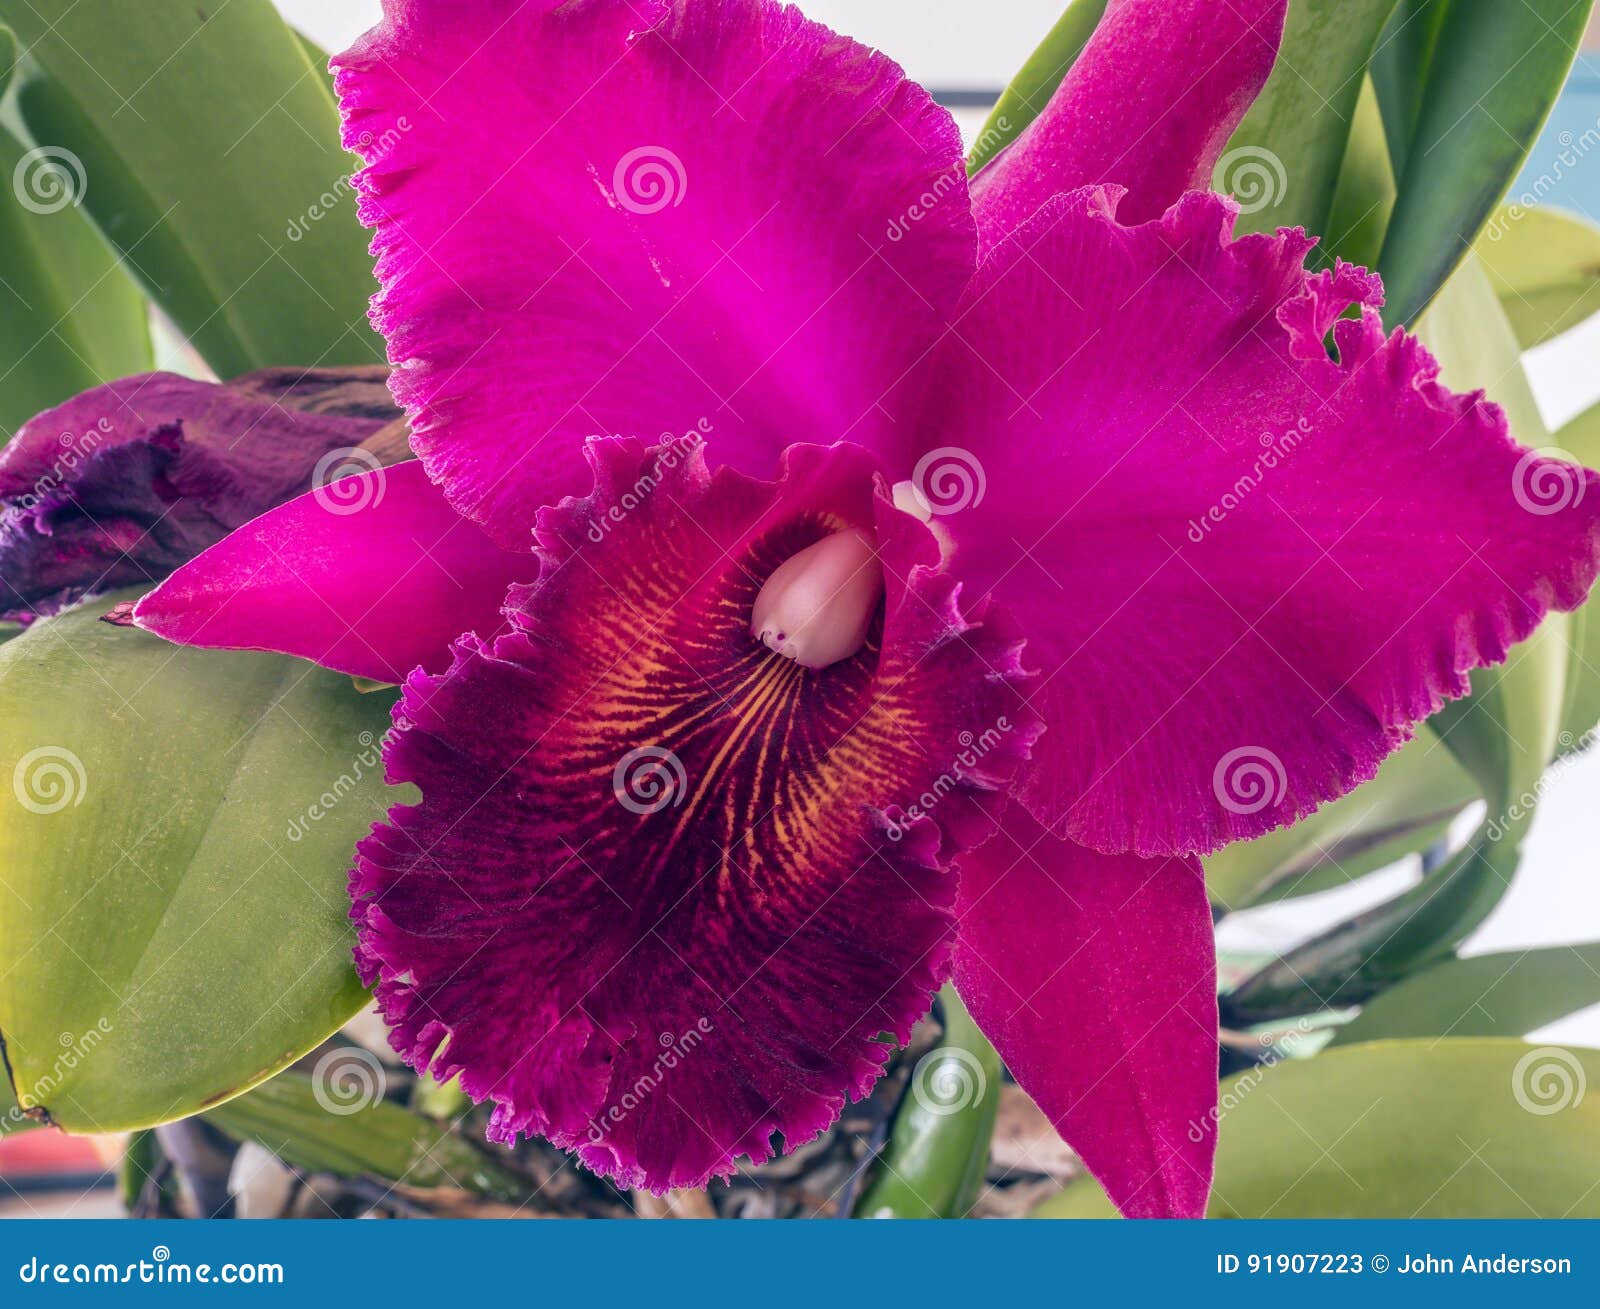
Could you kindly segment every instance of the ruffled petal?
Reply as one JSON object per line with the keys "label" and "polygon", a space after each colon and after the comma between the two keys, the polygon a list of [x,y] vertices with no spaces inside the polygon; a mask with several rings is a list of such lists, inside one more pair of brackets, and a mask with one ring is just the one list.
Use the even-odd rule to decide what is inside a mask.
{"label": "ruffled petal", "polygon": [[1158,222],[1129,228],[1114,216],[1115,192],[1090,190],[1060,200],[997,252],[980,274],[949,350],[935,360],[929,443],[962,449],[931,454],[922,475],[935,498],[950,467],[967,474],[967,495],[939,504],[956,547],[955,569],[975,594],[991,592],[1016,614],[1041,677],[1035,699],[1051,730],[1027,777],[1024,796],[1034,814],[1096,849],[1154,854],[1208,851],[1291,822],[1363,781],[1446,699],[1468,692],[1467,671],[1500,660],[1551,611],[1581,604],[1596,576],[1600,499],[1597,475],[1518,447],[1498,406],[1441,387],[1435,362],[1415,339],[1382,334],[1377,278],[1347,266],[1310,275],[1302,266],[1311,243],[1301,232],[1230,240],[1234,207],[1221,197],[1193,193]]}
{"label": "ruffled petal", "polygon": [[0,619],[26,623],[93,594],[156,581],[248,520],[308,488],[319,460],[337,450],[356,447],[395,417],[382,377],[367,370],[270,370],[218,385],[161,373],[131,377],[92,389],[28,421],[0,457]]}
{"label": "ruffled petal", "polygon": [[1157,218],[1187,190],[1209,188],[1215,163],[1272,71],[1282,37],[1288,0],[1113,0],[1093,36],[1040,116],[973,183],[973,204],[984,250],[991,249],[1057,194],[1088,185],[1115,184],[1129,188],[1122,215],[1129,222]]}
{"label": "ruffled petal", "polygon": [[537,576],[537,564],[528,553],[503,551],[476,525],[458,516],[417,462],[364,471],[322,486],[248,523],[180,569],[131,607],[126,617],[136,626],[179,644],[209,648],[268,650],[294,655],[355,676],[396,683],[419,666],[438,673],[449,665],[449,644],[468,631],[490,638],[505,628],[500,609],[510,586]]}
{"label": "ruffled petal", "polygon": [[949,116],[891,62],[769,0],[599,0],[579,4],[389,0],[386,21],[335,62],[347,144],[368,162],[357,178],[361,219],[374,229],[380,291],[373,313],[398,368],[393,386],[412,419],[415,448],[456,505],[507,545],[519,540],[551,489],[576,494],[588,487],[580,441],[594,435],[707,434],[715,459],[766,477],[788,443],[847,440],[880,450],[905,450],[910,435],[896,420],[895,384],[928,346],[973,269],[975,241],[958,134]]}
{"label": "ruffled petal", "polygon": [[1218,1074],[1216,967],[1210,911],[1198,860],[1103,855],[1050,835],[1014,806],[1005,818],[1002,835],[960,858],[959,934],[954,974],[958,992],[1009,1068],[1128,1217],[1202,1217],[1206,1206],[1214,1157]]}
{"label": "ruffled petal", "polygon": [[[789,1149],[817,1134],[878,1076],[891,1048],[879,1035],[904,1039],[948,971],[956,888],[946,860],[958,843],[993,830],[988,812],[1036,731],[1014,713],[1018,642],[1000,620],[964,621],[930,533],[875,491],[869,458],[851,447],[792,449],[776,485],[705,470],[702,457],[614,440],[592,446],[596,492],[540,516],[544,571],[536,585],[514,592],[506,614],[522,631],[492,643],[463,640],[448,675],[408,678],[387,758],[390,779],[419,787],[421,804],[401,807],[360,848],[352,885],[361,964],[406,1059],[497,1103],[490,1134],[541,1133],[624,1186],[695,1186],[732,1172],[739,1157],[769,1158],[775,1132]],[[817,673],[761,646],[748,627],[757,590],[778,564],[828,533],[852,527],[874,535],[888,591],[862,651]]]}

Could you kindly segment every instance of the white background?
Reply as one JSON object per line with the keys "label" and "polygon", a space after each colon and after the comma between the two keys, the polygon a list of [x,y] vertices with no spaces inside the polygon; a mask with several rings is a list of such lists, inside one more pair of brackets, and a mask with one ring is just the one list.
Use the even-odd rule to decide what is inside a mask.
{"label": "white background", "polygon": [[[800,7],[814,17],[896,57],[914,78],[938,89],[997,89],[1006,83],[1061,12],[1062,0],[800,0]],[[1500,907],[1469,944],[1469,954],[1600,939],[1600,754],[1564,771],[1543,801],[1519,879]],[[1398,869],[1331,896],[1237,916],[1224,927],[1223,943],[1236,949],[1275,949],[1309,934],[1337,906],[1346,910],[1392,893],[1411,873]],[[1600,397],[1600,321],[1536,352],[1529,362],[1541,403],[1553,425],[1561,423]],[[328,50],[340,49],[379,17],[378,0],[277,0],[287,18]],[[1600,1046],[1600,1005],[1545,1030],[1551,1038]],[[960,114],[969,135],[982,114]]]}

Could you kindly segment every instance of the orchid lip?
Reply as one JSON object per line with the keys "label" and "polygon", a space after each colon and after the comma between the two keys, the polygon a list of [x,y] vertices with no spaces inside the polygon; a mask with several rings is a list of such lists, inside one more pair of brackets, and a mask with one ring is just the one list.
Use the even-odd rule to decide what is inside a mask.
{"label": "orchid lip", "polygon": [[789,558],[771,573],[752,606],[751,631],[768,649],[809,669],[820,670],[854,656],[865,643],[870,625],[884,594],[883,572],[872,540],[862,531],[849,529],[831,534]]}

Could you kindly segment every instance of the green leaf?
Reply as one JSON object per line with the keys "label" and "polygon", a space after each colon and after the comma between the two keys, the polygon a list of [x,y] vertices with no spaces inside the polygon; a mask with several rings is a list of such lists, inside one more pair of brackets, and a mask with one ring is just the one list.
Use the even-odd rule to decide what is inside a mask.
{"label": "green leaf", "polygon": [[1384,318],[1391,326],[1413,323],[1459,264],[1526,159],[1567,78],[1592,7],[1592,0],[1520,0],[1515,4],[1432,2],[1418,20],[1424,26],[1385,49],[1376,80],[1380,99],[1399,97],[1401,104],[1385,104],[1385,119],[1398,178],[1398,195],[1379,262],[1388,297]]}
{"label": "green leaf", "polygon": [[1600,1001],[1600,943],[1517,951],[1449,960],[1414,976],[1374,1000],[1356,1018],[1337,1031],[1332,1043],[1336,1046],[1399,1038],[1446,1037],[1519,1037]]}
{"label": "green leaf", "polygon": [[[151,359],[145,300],[75,203],[80,191],[69,161],[31,148],[4,125],[0,130],[0,249],[6,252],[0,281],[0,446],[29,417],[101,382],[149,368]],[[0,26],[0,74],[9,73],[15,46],[10,30]]]}
{"label": "green leaf", "polygon": [[1528,349],[1571,329],[1600,310],[1600,227],[1578,216],[1551,208],[1526,208],[1515,204],[1501,207],[1479,237],[1475,247],[1521,345]]}
{"label": "green leaf", "polygon": [[[296,1168],[345,1176],[370,1176],[416,1188],[456,1187],[511,1202],[526,1198],[529,1185],[446,1125],[379,1098],[352,1105],[335,1098],[310,1077],[288,1071],[205,1115],[206,1119],[234,1139],[256,1142]],[[382,1079],[375,1060],[371,1061],[372,1076]],[[322,1059],[343,1057],[337,1052]]]}
{"label": "green leaf", "polygon": [[184,0],[143,0],[139,5],[85,5],[73,0],[0,0],[0,12],[27,49],[20,77],[20,110],[33,139],[75,155],[84,176],[83,207],[150,294],[222,376],[264,366],[381,363],[383,352],[365,317],[368,297],[376,289],[347,179],[354,162],[339,147],[337,111],[326,81],[269,0],[236,0],[201,7]]}
{"label": "green leaf", "polygon": [[[1596,597],[1591,597],[1579,614],[1580,621],[1569,672],[1570,683],[1561,739],[1563,753],[1594,743],[1591,734],[1600,722],[1600,611]],[[1557,434],[1557,446],[1570,452],[1580,463],[1592,468],[1600,465],[1600,405],[1596,405],[1570,423]]]}
{"label": "green leaf", "polygon": [[[1216,1171],[1209,1216],[1256,1218],[1600,1218],[1600,1052],[1525,1045],[1511,1040],[1465,1039],[1438,1041],[1389,1041],[1353,1046],[1251,1072],[1224,1084]],[[1040,1217],[1108,1217],[1115,1213],[1097,1185],[1085,1178],[1036,1210]]]}
{"label": "green leaf", "polygon": [[1001,1059],[959,999],[953,985],[948,984],[938,993],[945,1026],[943,1044],[919,1059],[890,1130],[888,1144],[876,1164],[876,1176],[853,1211],[860,1217],[953,1218],[967,1215],[984,1177],[999,1104],[1002,1075]]}
{"label": "green leaf", "polygon": [[347,1021],[366,999],[353,971],[346,879],[352,848],[395,795],[382,785],[378,738],[388,725],[389,697],[357,695],[346,678],[285,657],[179,649],[134,630],[103,625],[98,616],[123,594],[36,625],[0,649],[0,930],[0,1027],[19,1099],[74,1133],[130,1130],[169,1121],[238,1094],[279,1070]]}
{"label": "green leaf", "polygon": [[974,175],[1037,118],[1083,50],[1105,12],[1108,0],[1071,0],[1065,12],[1005,90],[982,129],[967,162],[968,175]]}
{"label": "green leaf", "polygon": [[1213,189],[1237,194],[1245,208],[1239,231],[1270,232],[1281,226],[1302,226],[1314,234],[1326,234],[1366,72],[1380,33],[1395,6],[1395,0],[1291,0],[1283,41],[1274,71],[1219,161]]}
{"label": "green leaf", "polygon": [[1328,222],[1322,256],[1336,255],[1362,267],[1376,267],[1396,197],[1396,186],[1376,93],[1370,75],[1364,82],[1351,128],[1349,143]]}

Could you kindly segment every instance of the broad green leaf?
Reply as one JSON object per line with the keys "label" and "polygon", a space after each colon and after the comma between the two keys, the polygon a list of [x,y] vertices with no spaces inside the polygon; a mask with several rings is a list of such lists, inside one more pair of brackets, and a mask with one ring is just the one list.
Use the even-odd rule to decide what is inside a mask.
{"label": "broad green leaf", "polygon": [[945,1029],[941,1046],[922,1057],[914,1067],[908,1088],[894,1119],[886,1147],[878,1161],[874,1178],[854,1210],[856,1216],[869,1218],[892,1217],[943,1218],[966,1216],[983,1180],[999,1105],[1002,1076],[1001,1060],[957,996],[954,986],[946,984],[939,994]]}
{"label": "broad green leaf", "polygon": [[[205,1115],[206,1119],[234,1139],[254,1141],[298,1169],[349,1176],[368,1175],[415,1188],[455,1187],[513,1202],[526,1197],[529,1185],[495,1161],[486,1148],[480,1149],[439,1122],[370,1094],[351,1102],[312,1077],[288,1071]],[[382,1071],[368,1055],[361,1069],[372,1079],[365,1084],[375,1094],[381,1090]],[[319,1068],[332,1060],[361,1058],[353,1052],[325,1054]]]}
{"label": "broad green leaf", "polygon": [[354,162],[339,146],[337,111],[326,81],[269,0],[235,0],[201,7],[183,0],[143,0],[138,4],[83,4],[75,0],[0,0],[0,17],[12,26],[27,53],[18,75],[21,113],[34,140],[74,156],[85,180],[82,206],[149,293],[222,376],[266,366],[382,362],[381,346],[366,320],[367,299],[374,288],[365,235],[358,225],[347,176]]}
{"label": "broad green leaf", "polygon": [[1396,0],[1291,0],[1283,41],[1274,71],[1219,161],[1213,189],[1236,194],[1244,209],[1239,231],[1270,232],[1281,226],[1301,226],[1315,234],[1326,234],[1368,64]]}
{"label": "broad green leaf", "polygon": [[[4,125],[0,113],[0,248],[5,257],[0,276],[0,446],[29,417],[101,382],[149,368],[151,358],[145,300],[78,207],[82,181],[71,169],[72,160],[29,146]],[[4,88],[14,55],[14,40],[8,28],[0,27],[0,93]]]}
{"label": "broad green leaf", "polygon": [[1359,99],[1324,241],[1323,258],[1333,254],[1365,268],[1376,267],[1396,197],[1394,174],[1373,82],[1368,76]]}
{"label": "broad green leaf", "polygon": [[[1600,720],[1600,610],[1596,609],[1596,601],[1592,596],[1578,616],[1582,619],[1569,670],[1570,683],[1561,739],[1562,752],[1593,745],[1593,732]],[[1557,434],[1556,443],[1581,463],[1591,468],[1600,467],[1600,405],[1596,405],[1572,421]]]}
{"label": "broad green leaf", "polygon": [[[1337,885],[1382,864],[1366,865],[1357,853],[1385,843],[1385,837],[1398,831],[1414,832],[1412,849],[1422,849],[1438,820],[1452,816],[1480,795],[1479,787],[1432,733],[1425,731],[1386,762],[1373,780],[1292,826],[1229,847],[1205,860],[1207,883],[1214,902],[1233,911],[1280,896],[1285,884],[1296,883],[1328,865]],[[1314,887],[1303,884],[1296,893],[1309,893]],[[1393,857],[1408,853],[1402,848]]]}
{"label": "broad green leaf", "polygon": [[19,1099],[74,1133],[129,1130],[172,1120],[229,1098],[272,1075],[348,1020],[366,999],[352,968],[346,877],[352,849],[396,793],[382,786],[379,747],[391,697],[357,695],[344,677],[286,657],[179,649],[135,630],[103,625],[98,615],[122,595],[37,624],[0,650],[0,960],[0,1027]]}
{"label": "broad green leaf", "polygon": [[[1600,1218],[1600,1051],[1530,1046],[1513,1040],[1453,1039],[1441,1041],[1387,1041],[1347,1047],[1245,1074],[1223,1085],[1216,1173],[1208,1216],[1255,1218]],[[1037,1217],[1108,1217],[1115,1213],[1097,1185],[1085,1178],[1044,1204]]]}
{"label": "broad green leaf", "polygon": [[1451,1037],[1520,1037],[1590,1005],[1600,1004],[1600,943],[1510,952],[1449,960],[1414,976],[1375,999],[1355,1019],[1338,1030],[1332,1042],[1335,1046],[1398,1038]]}
{"label": "broad green leaf", "polygon": [[1107,0],[1070,0],[1061,18],[1005,89],[985,124],[967,160],[968,174],[975,174],[1038,117],[1082,51],[1107,8]]}
{"label": "broad green leaf", "polygon": [[[1449,955],[1497,906],[1515,874],[1545,768],[1557,752],[1565,708],[1571,619],[1556,613],[1511,653],[1506,665],[1474,674],[1472,696],[1447,706],[1428,723],[1480,789],[1489,807],[1484,824],[1464,849],[1412,889],[1339,924],[1270,963],[1222,999],[1228,1026],[1244,1026],[1322,1009],[1362,1003],[1411,974]],[[1480,265],[1469,256],[1418,330],[1440,359],[1443,380],[1458,391],[1484,387],[1506,408],[1513,432],[1525,443],[1536,447],[1550,444],[1520,361],[1520,349]]]}
{"label": "broad green leaf", "polygon": [[1551,208],[1514,205],[1502,206],[1479,237],[1475,247],[1521,345],[1529,349],[1570,329],[1600,310],[1600,227],[1578,216]]}
{"label": "broad green leaf", "polygon": [[1377,82],[1380,98],[1399,95],[1403,103],[1384,109],[1398,181],[1398,195],[1379,262],[1388,297],[1384,318],[1391,325],[1413,323],[1459,264],[1526,159],[1567,78],[1592,7],[1592,0],[1519,0],[1515,3],[1450,3],[1434,0],[1419,21],[1426,26],[1386,48]]}
{"label": "broad green leaf", "polygon": [[1405,170],[1428,88],[1424,74],[1430,65],[1452,0],[1399,0],[1383,33],[1371,64],[1371,76],[1380,105],[1389,153],[1396,175]]}

